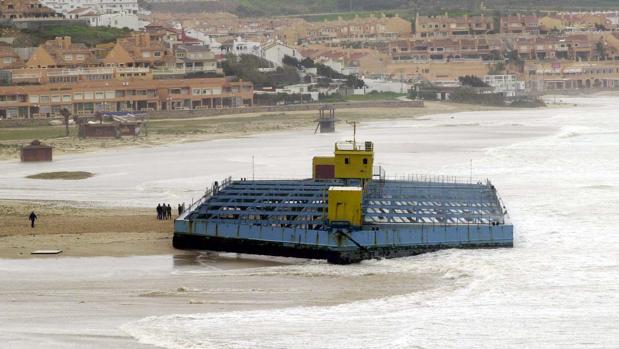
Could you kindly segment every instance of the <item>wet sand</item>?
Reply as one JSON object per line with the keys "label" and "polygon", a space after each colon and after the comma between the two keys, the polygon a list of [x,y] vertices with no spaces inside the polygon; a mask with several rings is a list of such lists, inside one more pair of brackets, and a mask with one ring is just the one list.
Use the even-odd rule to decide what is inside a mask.
{"label": "wet sand", "polygon": [[[59,258],[55,257],[39,258],[18,263],[14,260],[0,260],[0,272],[5,282],[0,293],[0,306],[3,310],[0,314],[0,332],[4,345],[13,348],[155,348],[149,345],[141,345],[120,329],[123,324],[147,316],[282,308],[294,306],[326,306],[432,289],[450,283],[439,275],[364,272],[362,267],[331,266],[321,263],[290,259],[258,259],[249,255],[238,259],[236,255],[217,256],[204,253],[187,253],[179,255],[132,257]],[[38,270],[55,270],[43,274]],[[358,274],[350,273],[356,268],[360,270]]]}
{"label": "wet sand", "polygon": [[[77,204],[50,202],[2,201],[0,205],[2,216],[2,224],[0,228],[0,258],[30,258],[32,251],[40,249],[61,249],[64,256],[120,256],[166,254],[172,252],[171,242],[172,220],[157,220],[154,214],[150,214],[146,209],[127,208],[119,209],[81,207]],[[27,216],[34,209],[39,218],[35,224],[35,228],[31,228]]]}

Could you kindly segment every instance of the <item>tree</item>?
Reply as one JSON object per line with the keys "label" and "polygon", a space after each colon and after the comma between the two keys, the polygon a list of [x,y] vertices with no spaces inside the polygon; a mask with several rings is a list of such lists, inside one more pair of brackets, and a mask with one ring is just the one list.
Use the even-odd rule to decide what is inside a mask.
{"label": "tree", "polygon": [[71,116],[71,112],[66,108],[64,108],[60,110],[60,114],[63,116],[65,125],[65,134],[68,138],[69,134],[69,117]]}
{"label": "tree", "polygon": [[458,78],[458,79],[463,86],[472,87],[489,87],[489,85],[487,84],[482,80],[478,77],[473,75],[466,75]]}
{"label": "tree", "polygon": [[301,65],[298,59],[295,58],[287,55],[285,55],[282,60],[282,63],[285,65],[292,66],[296,68],[300,68],[301,66]]}
{"label": "tree", "polygon": [[360,89],[364,87],[365,85],[364,81],[361,79],[360,79],[355,75],[348,75],[347,78],[346,82],[346,86],[350,87],[354,89]]}
{"label": "tree", "polygon": [[604,48],[604,44],[601,40],[596,43],[596,51],[598,58],[598,60],[605,60],[606,56],[605,47]]}
{"label": "tree", "polygon": [[301,60],[300,64],[304,67],[307,68],[311,68],[315,67],[315,63],[311,58],[307,57],[302,60]]}

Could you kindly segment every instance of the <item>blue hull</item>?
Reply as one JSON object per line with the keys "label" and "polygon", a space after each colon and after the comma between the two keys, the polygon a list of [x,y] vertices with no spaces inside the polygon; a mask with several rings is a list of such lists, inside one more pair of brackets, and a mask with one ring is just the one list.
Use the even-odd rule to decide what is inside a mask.
{"label": "blue hull", "polygon": [[489,183],[466,184],[447,182],[419,181],[386,181],[372,184],[364,201],[364,222],[362,227],[330,226],[324,222],[325,188],[341,182],[335,181],[293,180],[287,181],[241,181],[225,183],[208,194],[187,213],[175,221],[174,246],[181,248],[325,259],[333,263],[349,263],[371,258],[386,258],[406,256],[449,248],[470,248],[511,247],[513,243],[513,228],[493,186]]}

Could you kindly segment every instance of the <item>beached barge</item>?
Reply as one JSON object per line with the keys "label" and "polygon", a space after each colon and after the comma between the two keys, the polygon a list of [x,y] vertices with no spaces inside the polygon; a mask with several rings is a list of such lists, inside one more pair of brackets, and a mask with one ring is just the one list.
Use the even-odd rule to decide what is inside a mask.
{"label": "beached barge", "polygon": [[313,178],[298,180],[226,180],[215,184],[174,223],[174,248],[194,249],[321,259],[340,264],[357,262],[364,259],[407,256],[447,248],[509,247],[513,245],[513,227],[508,218],[507,213],[494,187],[489,181],[481,182],[464,181],[451,178],[429,178],[417,176],[391,180],[386,179],[382,169],[373,166],[374,148],[371,142],[360,143],[354,142],[336,143],[333,157],[314,157],[313,162]]}

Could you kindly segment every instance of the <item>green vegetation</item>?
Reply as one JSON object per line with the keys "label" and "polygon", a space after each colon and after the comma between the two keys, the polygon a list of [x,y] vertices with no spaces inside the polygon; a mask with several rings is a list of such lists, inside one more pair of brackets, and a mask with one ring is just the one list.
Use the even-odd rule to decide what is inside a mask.
{"label": "green vegetation", "polygon": [[23,33],[29,35],[32,41],[32,45],[36,46],[48,40],[54,39],[55,37],[70,36],[73,42],[85,44],[92,47],[98,44],[113,42],[118,38],[128,35],[131,31],[128,29],[124,29],[104,27],[92,27],[75,25],[73,26],[51,26],[44,29],[46,30],[24,30]]}
{"label": "green vegetation", "polygon": [[473,75],[466,75],[458,78],[459,82],[464,86],[471,87],[489,87],[489,85],[487,84],[482,80],[478,77]]}
{"label": "green vegetation", "polygon": [[482,93],[476,89],[471,87],[460,87],[451,92],[450,96],[450,100],[457,103],[465,103],[481,105],[492,106],[505,106],[505,99],[503,95],[499,93]]}
{"label": "green vegetation", "polygon": [[373,91],[364,95],[355,95],[345,96],[337,95],[325,96],[321,96],[320,102],[337,102],[356,101],[393,100],[407,95],[405,93],[383,92],[379,92]]}
{"label": "green vegetation", "polygon": [[[413,18],[417,12],[424,15],[434,15],[448,13],[452,16],[465,15],[478,15],[482,13],[489,15],[496,15],[519,12],[524,13],[540,12],[546,10],[556,11],[577,10],[614,9],[617,5],[617,0],[542,0],[519,2],[515,2],[507,0],[438,0],[432,1],[410,0],[223,0],[215,1],[189,0],[181,3],[177,2],[148,2],[146,8],[150,10],[159,11],[192,13],[193,12],[228,12],[245,17],[259,17],[293,15],[300,16],[309,20],[318,21],[335,19],[339,16],[350,18],[355,15],[366,16],[370,13],[386,13],[391,14],[398,13],[401,17]],[[482,2],[485,8],[480,8]]]}
{"label": "green vegetation", "polygon": [[25,178],[33,179],[56,180],[80,180],[89,178],[95,175],[89,172],[81,171],[59,171],[57,172],[46,172],[28,176]]}
{"label": "green vegetation", "polygon": [[318,13],[321,14],[341,12],[349,12],[372,11],[405,8],[409,7],[410,0],[383,0],[379,1],[373,0],[272,0],[262,0],[258,1],[252,0],[230,0],[230,2],[238,4],[235,12],[241,16],[261,16],[284,15],[294,15]]}
{"label": "green vegetation", "polygon": [[514,101],[510,104],[509,105],[510,107],[525,108],[533,108],[544,107],[546,106],[545,102],[541,99],[537,98],[535,99],[524,97],[523,97]]}
{"label": "green vegetation", "polygon": [[[34,127],[20,127],[0,128],[0,141],[23,140],[46,139],[65,137],[65,126],[36,126]],[[72,127],[69,131],[75,132]]]}
{"label": "green vegetation", "polygon": [[226,76],[234,76],[245,81],[251,81],[256,88],[271,87],[280,87],[300,83],[300,78],[296,68],[288,65],[276,68],[275,71],[267,72],[261,72],[259,68],[272,68],[271,63],[261,58],[251,55],[244,55],[236,56],[229,54],[223,64],[223,69]]}

